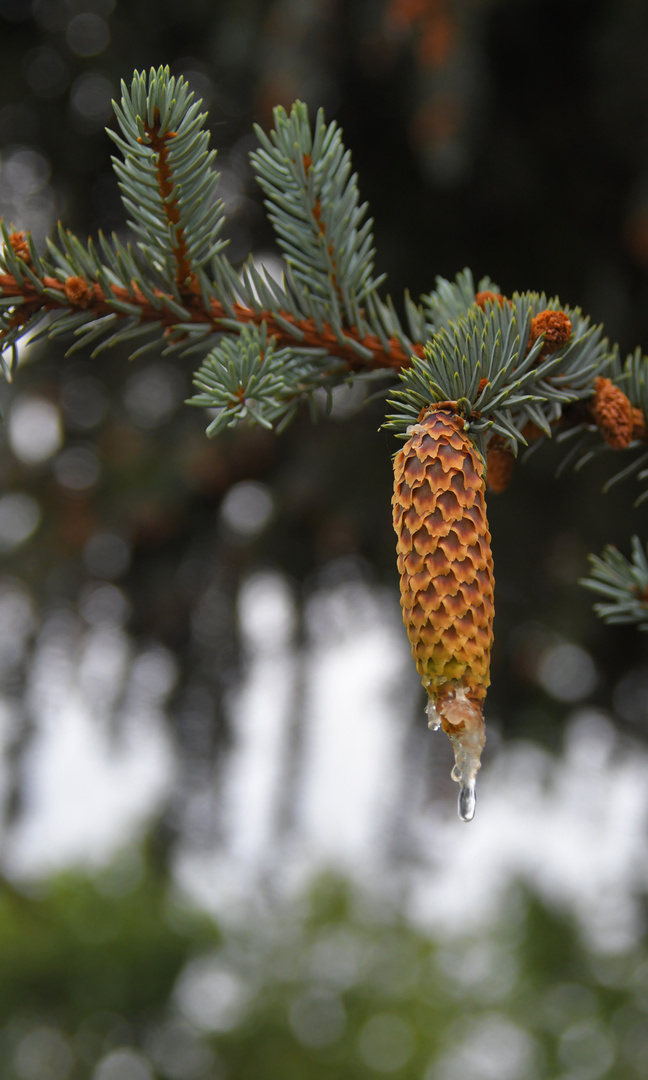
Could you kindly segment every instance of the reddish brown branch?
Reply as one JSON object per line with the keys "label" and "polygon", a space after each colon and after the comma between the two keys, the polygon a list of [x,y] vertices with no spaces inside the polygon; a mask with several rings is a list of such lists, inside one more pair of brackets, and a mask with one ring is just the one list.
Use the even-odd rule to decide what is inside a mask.
{"label": "reddish brown branch", "polygon": [[[283,322],[294,326],[303,336],[299,339],[286,330],[271,311],[256,311],[241,304],[234,304],[229,311],[217,300],[213,299],[208,313],[196,295],[185,296],[187,319],[188,324],[209,324],[214,332],[230,329],[222,326],[223,321],[230,323],[233,315],[238,324],[265,324],[270,335],[279,347],[299,347],[324,349],[333,357],[343,359],[349,372],[386,368],[398,371],[410,365],[413,354],[423,359],[424,349],[421,344],[414,344],[410,353],[405,352],[396,337],[389,338],[389,350],[385,349],[377,335],[362,335],[354,328],[345,329],[345,335],[371,352],[371,359],[365,361],[351,347],[338,345],[332,326],[325,322],[320,332],[312,319],[299,320],[287,312],[279,313]],[[43,278],[43,286],[61,295],[61,304],[39,292],[31,281],[17,282],[13,275],[0,273],[0,295],[21,298],[25,301],[14,312],[15,325],[22,325],[37,311],[59,310],[64,305],[88,311],[98,318],[112,313],[123,319],[128,316],[113,307],[99,285],[86,282],[82,277],[68,277],[66,281],[48,277]],[[614,432],[617,437],[620,415],[628,428],[628,414],[632,421],[632,439],[648,440],[642,411],[632,408],[621,390],[605,380],[596,386],[596,392],[591,400],[577,402],[565,408],[559,424],[565,426],[581,422],[597,423],[607,441],[618,448],[628,444],[629,437],[625,427],[622,442],[617,438],[609,439],[611,408],[608,400],[610,393],[614,393]],[[124,288],[112,286],[112,297],[140,309],[139,322],[159,322],[166,330],[180,323],[177,314],[167,308],[155,308],[135,286],[131,292]],[[522,432],[529,441],[544,433],[529,422]],[[603,386],[608,389],[604,407],[597,410]],[[156,289],[157,294],[164,303],[165,294]]]}
{"label": "reddish brown branch", "polygon": [[[386,350],[377,335],[362,335],[353,327],[345,330],[345,335],[373,353],[371,360],[363,360],[351,346],[339,346],[331,324],[324,323],[320,332],[312,319],[299,320],[287,312],[280,312],[281,324],[269,310],[257,312],[241,304],[233,304],[234,319],[239,323],[266,324],[268,332],[280,347],[301,345],[307,348],[323,348],[331,355],[344,361],[349,371],[390,367],[397,371],[411,363],[411,354],[404,351],[397,338],[392,337]],[[172,249],[177,265],[175,280],[179,288],[191,323],[209,323],[218,331],[222,320],[231,320],[231,312],[215,299],[207,313],[201,303],[199,288],[191,267],[184,230],[176,228],[177,246]],[[178,200],[172,198],[173,184],[167,144],[177,134],[171,130],[160,136],[160,117],[156,109],[153,125],[145,127],[148,143],[157,156],[157,179],[168,222],[177,228],[180,219]],[[48,289],[63,293],[69,305],[90,311],[98,317],[113,313],[125,317],[111,305],[100,286],[87,282],[81,277],[73,276],[62,282],[54,278],[44,278],[43,283]],[[0,295],[22,297],[25,301],[15,312],[16,325],[21,324],[38,311],[56,310],[61,305],[40,293],[29,280],[19,284],[11,274],[0,274]],[[178,315],[166,308],[161,310],[150,303],[136,287],[130,292],[124,288],[111,286],[114,298],[141,308],[140,322],[161,322],[165,329],[178,324]],[[18,255],[28,262],[29,251],[24,234],[12,234],[11,242]],[[312,212],[324,245],[326,242],[326,224],[322,217],[320,201],[316,198]],[[342,300],[337,275],[330,245],[328,251],[332,264],[331,282]],[[302,157],[306,175],[312,166],[310,155]],[[412,345],[413,354],[423,358],[423,346]],[[285,323],[295,326],[300,332],[299,337],[286,330]],[[156,290],[163,302],[166,295]]]}
{"label": "reddish brown branch", "polygon": [[[168,153],[168,141],[176,137],[176,132],[167,131],[160,137],[160,117],[157,108],[154,113],[154,125],[145,127],[151,149],[158,155],[157,174],[159,189],[168,223],[172,226],[178,227],[180,219],[180,211],[177,199],[171,199],[174,187]],[[198,291],[189,256],[184,228],[176,228],[177,243],[172,249],[176,264],[175,281],[181,291]],[[141,137],[138,141],[144,143]]]}
{"label": "reddish brown branch", "polygon": [[[379,338],[374,335],[361,336],[353,327],[344,331],[346,335],[372,352],[371,360],[364,360],[349,346],[339,347],[332,327],[325,322],[320,333],[312,319],[299,320],[286,311],[281,313],[282,320],[296,327],[304,336],[299,340],[283,327],[269,310],[257,312],[241,304],[233,304],[234,319],[240,323],[266,324],[269,335],[275,338],[278,346],[323,348],[333,356],[341,358],[352,372],[389,366],[397,371],[411,363],[411,355],[405,352],[396,337],[389,340],[389,351],[385,350]],[[62,302],[81,307],[99,317],[113,312],[123,318],[126,314],[116,311],[106,299],[103,291],[98,285],[88,283],[87,288],[82,288],[83,279],[74,278],[63,282],[47,276],[42,282],[46,287],[61,294]],[[23,321],[38,311],[57,310],[60,306],[56,301],[39,293],[31,282],[26,280],[20,285],[12,275],[0,273],[0,295],[22,297],[25,301],[18,310]],[[155,308],[136,287],[131,294],[124,288],[113,286],[112,292],[115,299],[137,306],[141,311],[140,322],[161,322],[166,329],[180,322],[173,310]],[[205,311],[198,298],[192,296],[186,300],[187,322],[194,324],[205,323],[211,325],[214,331],[222,330],[221,320],[231,320],[231,315],[219,301],[212,299],[210,312]],[[412,352],[421,358],[424,354],[423,345],[412,346]],[[157,293],[164,301],[164,293]]]}
{"label": "reddish brown branch", "polygon": [[[326,223],[322,217],[322,211],[320,199],[315,198],[312,212],[319,232],[319,236],[323,247],[326,243]],[[326,249],[331,262],[331,283],[341,304],[343,302],[343,295],[337,279],[337,266],[334,256],[334,249],[332,244],[329,244]],[[302,158],[305,174],[308,176],[312,163],[311,155],[305,153]]]}

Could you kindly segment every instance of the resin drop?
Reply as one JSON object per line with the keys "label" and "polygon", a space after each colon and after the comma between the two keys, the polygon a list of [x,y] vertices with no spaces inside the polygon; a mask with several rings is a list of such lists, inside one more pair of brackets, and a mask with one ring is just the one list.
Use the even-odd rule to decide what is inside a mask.
{"label": "resin drop", "polygon": [[458,813],[461,820],[465,822],[471,821],[474,816],[476,805],[476,793],[475,791],[476,783],[474,778],[465,782],[460,782],[460,789],[458,803]]}
{"label": "resin drop", "polygon": [[460,785],[458,805],[459,818],[467,823],[474,817],[476,802],[476,776],[481,766],[481,755],[485,742],[485,725],[480,707],[470,700],[462,686],[458,686],[446,693],[438,695],[436,699],[431,698],[426,711],[429,719],[429,728],[436,729],[440,725],[451,740],[455,755],[455,763],[450,777]]}
{"label": "resin drop", "polygon": [[428,718],[428,728],[432,731],[437,731],[441,727],[442,719],[437,710],[435,702],[431,697],[428,701],[425,712]]}

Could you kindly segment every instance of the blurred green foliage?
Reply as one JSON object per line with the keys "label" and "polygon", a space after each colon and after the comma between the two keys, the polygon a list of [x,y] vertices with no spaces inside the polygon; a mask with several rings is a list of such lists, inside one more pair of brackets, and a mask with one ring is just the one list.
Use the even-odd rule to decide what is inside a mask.
{"label": "blurred green foliage", "polygon": [[0,1077],[23,1080],[151,1080],[152,1076],[172,1080],[293,1080],[366,1080],[381,1075],[406,1080],[549,1080],[559,1075],[626,1080],[644,1076],[648,1058],[648,955],[643,945],[619,955],[595,955],[586,948],[573,921],[520,891],[513,890],[496,925],[469,936],[438,939],[415,928],[386,901],[352,888],[336,877],[321,877],[299,901],[269,904],[263,898],[242,918],[220,929],[169,896],[164,882],[151,871],[129,882],[117,866],[94,880],[67,875],[29,896],[3,886],[1,897]]}
{"label": "blurred green foliage", "polygon": [[[65,876],[39,888],[33,897],[4,885],[0,899],[0,950],[1,962],[0,1009],[5,1019],[15,1014],[18,1003],[68,1030],[74,1028],[80,1017],[102,1012],[127,1015],[132,1023],[140,1023],[171,988],[187,953],[187,935],[171,928],[165,914],[164,882],[151,876],[123,901],[104,891],[102,878],[81,880],[74,876]],[[203,927],[197,918],[191,934],[194,943],[199,942],[201,929],[204,943],[215,939],[215,930]]]}

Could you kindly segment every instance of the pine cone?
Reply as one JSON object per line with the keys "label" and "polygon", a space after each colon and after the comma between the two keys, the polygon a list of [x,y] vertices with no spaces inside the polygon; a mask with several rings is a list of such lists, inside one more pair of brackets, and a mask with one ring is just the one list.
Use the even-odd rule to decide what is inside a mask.
{"label": "pine cone", "polygon": [[411,429],[411,437],[394,461],[393,524],[398,537],[397,546],[403,616],[417,669],[429,696],[428,713],[431,727],[442,726],[453,742],[457,762],[452,777],[461,782],[460,815],[469,820],[474,810],[474,781],[485,739],[481,707],[488,687],[492,634],[494,577],[485,501],[484,464],[464,430],[464,421],[446,408],[431,411]]}

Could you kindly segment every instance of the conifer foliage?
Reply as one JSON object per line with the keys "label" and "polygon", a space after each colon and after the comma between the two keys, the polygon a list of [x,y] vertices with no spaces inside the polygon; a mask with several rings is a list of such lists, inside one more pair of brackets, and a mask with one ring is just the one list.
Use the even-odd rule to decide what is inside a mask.
{"label": "conifer foliage", "polygon": [[[273,131],[255,130],[260,144],[250,157],[284,261],[281,280],[271,277],[250,258],[241,268],[230,263],[222,233],[225,216],[206,116],[184,80],[162,68],[134,75],[114,107],[119,131],[108,131],[119,153],[113,159],[133,241],[101,235],[84,243],[61,226],[42,254],[28,235],[0,225],[0,354],[5,377],[11,380],[20,339],[66,336],[70,351],[86,347],[94,357],[115,344],[127,342],[133,359],[152,348],[198,357],[192,405],[210,410],[208,436],[247,421],[280,431],[306,402],[316,414],[322,393],[351,380],[387,380],[392,410],[385,423],[407,442],[395,461],[394,524],[397,532],[403,613],[416,662],[429,698],[430,725],[442,725],[454,743],[465,820],[474,811],[474,780],[482,744],[481,710],[488,682],[493,608],[493,575],[484,488],[504,489],[520,447],[554,435],[566,445],[565,462],[580,465],[603,451],[628,451],[628,459],[608,483],[633,475],[647,479],[648,360],[639,350],[625,360],[583,313],[541,293],[504,294],[486,277],[476,285],[466,269],[452,282],[438,278],[434,289],[415,302],[405,294],[402,319],[375,272],[372,224],[338,126],[319,113],[312,125],[305,104],[275,110]],[[635,537],[631,564],[612,548],[593,560],[592,576],[584,583],[606,599],[595,608],[603,618],[646,626],[647,561]]]}

